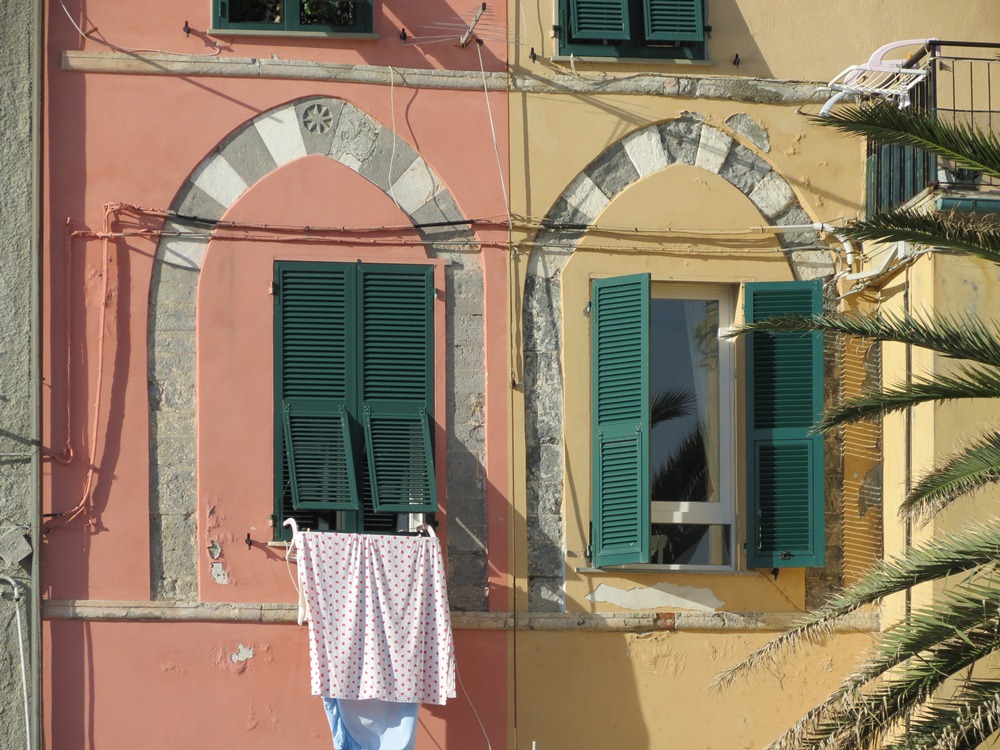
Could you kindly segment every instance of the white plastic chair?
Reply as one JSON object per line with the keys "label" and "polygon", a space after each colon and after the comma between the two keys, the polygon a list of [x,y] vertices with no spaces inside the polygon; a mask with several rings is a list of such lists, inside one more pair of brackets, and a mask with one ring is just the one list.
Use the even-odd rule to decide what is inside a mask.
{"label": "white plastic chair", "polygon": [[898,108],[904,109],[910,105],[909,91],[927,77],[929,70],[925,67],[903,67],[905,59],[885,59],[886,55],[892,51],[900,48],[926,45],[936,43],[938,39],[917,39],[898,41],[885,45],[876,50],[865,64],[851,66],[840,73],[824,88],[835,92],[820,111],[820,116],[828,115],[833,106],[846,97],[852,95],[877,96],[888,99],[896,99]]}

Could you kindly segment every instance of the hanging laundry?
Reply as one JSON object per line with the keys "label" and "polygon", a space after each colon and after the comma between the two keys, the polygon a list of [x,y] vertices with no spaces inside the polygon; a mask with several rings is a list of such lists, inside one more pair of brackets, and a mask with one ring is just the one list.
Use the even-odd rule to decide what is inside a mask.
{"label": "hanging laundry", "polygon": [[309,624],[312,695],[355,700],[375,699],[390,702],[443,704],[455,695],[455,660],[450,618],[440,547],[436,537],[301,532],[295,536],[299,583]]}
{"label": "hanging laundry", "polygon": [[417,719],[419,703],[397,703],[375,700],[354,701],[330,698],[322,698],[332,734],[335,750],[413,750],[416,742]]}

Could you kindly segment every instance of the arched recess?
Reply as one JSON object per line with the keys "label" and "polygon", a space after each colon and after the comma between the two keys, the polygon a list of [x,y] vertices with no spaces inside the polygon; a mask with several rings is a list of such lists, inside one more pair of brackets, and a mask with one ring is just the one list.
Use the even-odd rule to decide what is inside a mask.
{"label": "arched recess", "polygon": [[[527,474],[536,478],[527,488],[527,510],[531,548],[529,552],[530,605],[533,610],[558,610],[564,608],[563,533],[562,501],[564,472],[563,427],[562,319],[561,270],[587,232],[613,200],[636,182],[675,165],[690,165],[723,178],[742,193],[757,209],[766,225],[797,226],[814,224],[786,180],[762,157],[728,133],[705,123],[698,113],[687,113],[674,120],[654,124],[628,134],[599,155],[568,184],[546,215],[532,248],[523,301]],[[834,270],[831,252],[821,247],[819,234],[811,228],[777,235],[795,278],[806,279],[830,276]]]}
{"label": "arched recess", "polygon": [[[729,134],[704,123],[700,115],[688,113],[678,119],[648,126],[630,134],[605,150],[572,180],[543,219],[544,229],[535,237],[536,248],[529,274],[543,276],[556,275],[586,231],[557,229],[564,225],[590,226],[619,194],[638,181],[676,164],[691,165],[723,178],[746,196],[760,212],[765,223],[782,226],[799,226],[813,223],[786,180],[762,157]],[[813,229],[777,235],[783,248],[806,247],[810,249],[789,252],[787,257],[795,278],[814,278],[828,276],[833,270],[829,252],[818,248],[820,237]]]}
{"label": "arched recess", "polygon": [[[212,221],[221,219],[240,197],[267,175],[301,158],[320,154],[344,165],[390,196],[417,228],[431,257],[461,259],[446,270],[452,286],[481,290],[481,278],[475,241],[453,197],[437,174],[405,140],[350,103],[329,97],[307,97],[276,107],[240,125],[196,166],[174,197],[157,251],[150,291],[147,333],[150,441],[151,579],[154,598],[189,599],[197,595],[196,513],[198,509],[196,475],[196,302],[200,271],[211,237]],[[482,297],[466,302],[465,309],[481,307]],[[455,325],[449,321],[448,352]],[[467,386],[481,393],[484,386],[466,382]],[[448,240],[447,251],[433,243]],[[220,575],[215,581],[225,584],[225,570]],[[474,283],[461,283],[466,274]]]}

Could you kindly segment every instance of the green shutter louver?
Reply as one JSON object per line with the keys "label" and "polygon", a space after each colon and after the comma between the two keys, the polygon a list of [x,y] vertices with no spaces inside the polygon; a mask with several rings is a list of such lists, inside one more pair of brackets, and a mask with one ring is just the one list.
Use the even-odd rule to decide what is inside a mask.
{"label": "green shutter louver", "polygon": [[618,41],[630,39],[630,30],[628,8],[628,0],[567,0],[570,4],[571,27],[572,37],[581,40],[599,40]]}
{"label": "green shutter louver", "polygon": [[594,281],[592,293],[592,430],[593,520],[592,559],[595,566],[649,562],[649,556],[649,336],[650,276],[645,274]]}
{"label": "green shutter louver", "polygon": [[432,304],[436,293],[433,284],[433,268],[425,266],[389,266],[359,265],[360,323],[361,350],[360,355],[363,403],[394,401],[425,407],[428,412],[432,411],[433,354],[433,315]]}
{"label": "green shutter louver", "polygon": [[365,432],[374,510],[380,512],[434,513],[438,507],[434,469],[430,421],[425,412],[396,414],[382,413],[365,413]]}
{"label": "green shutter louver", "polygon": [[290,491],[293,509],[301,510],[356,510],[360,508],[357,466],[352,446],[347,401],[355,386],[353,343],[348,335],[356,302],[351,277],[352,267],[340,264],[286,262],[275,265],[275,346],[276,428],[276,455],[284,455],[285,462],[276,462],[276,504],[280,504],[286,491]]}
{"label": "green shutter louver", "polygon": [[704,40],[704,21],[702,0],[644,0],[644,15],[646,27],[646,38],[652,41],[687,41],[700,42]]}
{"label": "green shutter louver", "polygon": [[433,407],[433,303],[436,293],[433,283],[433,268],[426,266],[388,266],[358,265],[358,283],[360,299],[360,375],[368,465],[374,507],[377,512],[436,512],[438,508],[434,471],[431,415]]}
{"label": "green shutter louver", "polygon": [[334,404],[330,402],[305,402],[301,400],[291,400],[284,403],[282,418],[287,463],[294,508],[298,510],[360,510],[355,463],[347,414],[343,404]]}
{"label": "green shutter louver", "polygon": [[[747,343],[747,418],[749,506],[747,555],[749,567],[816,567],[824,565],[824,518],[823,437],[811,431],[823,409],[823,358],[821,333],[771,333],[758,331],[751,334]],[[809,315],[822,313],[822,284],[818,281],[746,284],[746,322],[756,322],[787,314]]]}
{"label": "green shutter louver", "polygon": [[348,330],[352,319],[355,303],[350,276],[351,266],[328,264],[286,263],[278,266],[275,279],[277,297],[276,344],[278,389],[281,398],[323,398],[344,401],[353,387],[354,376],[351,371]]}

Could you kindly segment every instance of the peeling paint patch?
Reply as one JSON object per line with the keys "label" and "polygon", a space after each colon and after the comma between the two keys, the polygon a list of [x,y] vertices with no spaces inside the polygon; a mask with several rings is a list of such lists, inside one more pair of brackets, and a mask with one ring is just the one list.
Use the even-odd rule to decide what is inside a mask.
{"label": "peeling paint patch", "polygon": [[210,532],[219,527],[219,518],[216,511],[216,506],[212,505],[208,510],[207,515],[206,530]]}
{"label": "peeling paint patch", "polygon": [[254,651],[253,647],[238,643],[237,651],[229,655],[230,661],[234,664],[244,662],[254,657]]}
{"label": "peeling paint patch", "polygon": [[622,589],[606,584],[601,584],[586,598],[591,601],[612,604],[623,608],[636,610],[663,609],[684,609],[700,611],[715,611],[724,606],[725,602],[717,598],[710,589],[690,586],[682,586],[665,583],[661,583],[654,586]]}
{"label": "peeling paint patch", "polygon": [[221,562],[213,562],[210,567],[210,573],[213,580],[220,585],[227,585],[229,582],[229,577],[228,573]]}
{"label": "peeling paint patch", "polygon": [[208,546],[208,553],[211,559],[218,560],[221,556],[222,552],[222,548],[218,541],[213,538]]}

